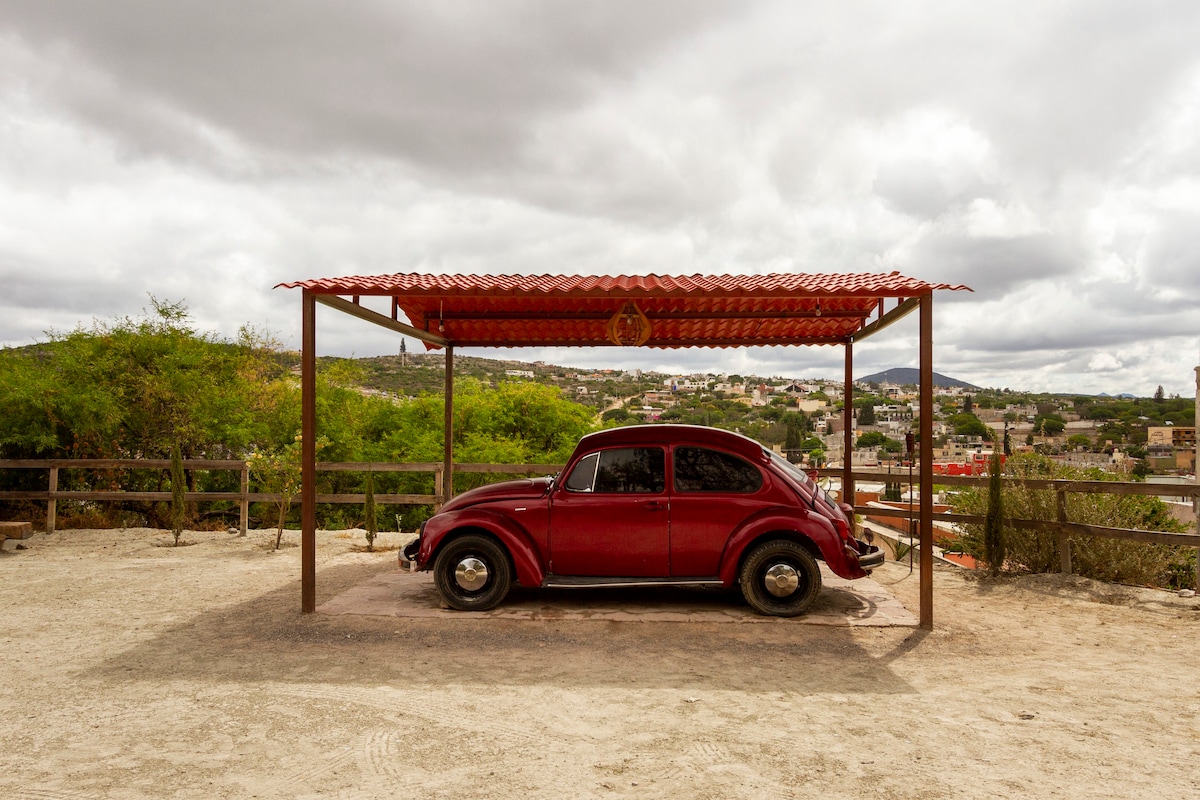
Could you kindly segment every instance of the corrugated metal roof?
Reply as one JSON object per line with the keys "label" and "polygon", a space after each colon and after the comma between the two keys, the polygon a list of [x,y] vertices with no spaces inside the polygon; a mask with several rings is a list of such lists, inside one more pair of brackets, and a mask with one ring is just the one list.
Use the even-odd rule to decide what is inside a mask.
{"label": "corrugated metal roof", "polygon": [[970,290],[962,285],[932,284],[892,272],[880,273],[727,275],[707,276],[438,275],[413,273],[325,278],[279,284],[284,288],[301,288],[320,295],[391,297],[415,328],[438,334],[457,346],[591,346],[612,344],[608,322],[630,302],[649,320],[650,330],[645,346],[672,347],[843,343],[880,314],[886,300],[900,301],[940,290]]}

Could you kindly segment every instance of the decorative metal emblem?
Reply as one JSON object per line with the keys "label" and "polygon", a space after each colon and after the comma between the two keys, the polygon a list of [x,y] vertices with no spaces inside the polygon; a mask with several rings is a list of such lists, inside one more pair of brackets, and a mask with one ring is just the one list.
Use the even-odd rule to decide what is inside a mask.
{"label": "decorative metal emblem", "polygon": [[650,338],[652,331],[652,323],[633,301],[625,303],[609,320],[606,326],[606,332],[609,339],[615,344],[621,346],[639,346],[643,344]]}

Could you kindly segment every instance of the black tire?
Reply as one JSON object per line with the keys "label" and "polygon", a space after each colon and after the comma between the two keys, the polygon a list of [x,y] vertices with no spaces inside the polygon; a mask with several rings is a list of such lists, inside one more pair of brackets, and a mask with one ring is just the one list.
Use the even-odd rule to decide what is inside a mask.
{"label": "black tire", "polygon": [[494,540],[485,536],[470,534],[457,537],[443,546],[436,559],[433,571],[437,588],[445,602],[453,608],[466,611],[483,611],[495,607],[506,597],[512,585],[512,571],[507,552]]}
{"label": "black tire", "polygon": [[789,617],[801,615],[809,608],[818,595],[821,587],[821,575],[816,560],[802,545],[790,540],[771,540],[759,545],[752,550],[743,563],[740,575],[740,584],[743,596],[749,605],[762,615]]}

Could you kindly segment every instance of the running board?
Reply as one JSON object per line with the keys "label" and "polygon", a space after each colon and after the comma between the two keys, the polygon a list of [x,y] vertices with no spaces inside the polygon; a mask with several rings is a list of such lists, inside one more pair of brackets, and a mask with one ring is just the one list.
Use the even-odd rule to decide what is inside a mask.
{"label": "running board", "polygon": [[718,578],[667,578],[565,576],[549,575],[542,583],[542,588],[609,588],[675,586],[722,586],[723,582]]}

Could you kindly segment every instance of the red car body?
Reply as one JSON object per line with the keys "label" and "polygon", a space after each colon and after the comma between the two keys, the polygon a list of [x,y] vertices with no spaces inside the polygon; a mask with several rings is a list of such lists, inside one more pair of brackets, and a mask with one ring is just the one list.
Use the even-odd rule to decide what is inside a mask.
{"label": "red car body", "polygon": [[419,537],[401,552],[401,565],[410,570],[433,570],[439,590],[450,607],[481,611],[502,601],[513,581],[525,586],[740,585],[749,603],[761,613],[790,616],[804,612],[820,590],[820,573],[815,560],[823,560],[834,574],[847,579],[862,578],[885,557],[880,549],[855,539],[852,508],[836,503],[802,471],[747,437],[718,429],[681,425],[642,425],[607,430],[584,437],[557,477],[507,481],[468,491],[452,499],[423,525]]}

